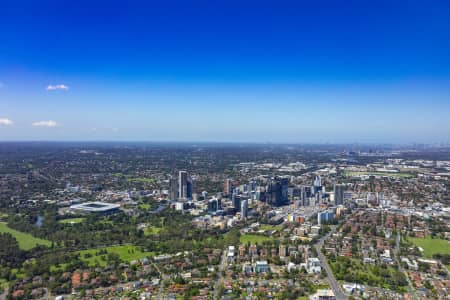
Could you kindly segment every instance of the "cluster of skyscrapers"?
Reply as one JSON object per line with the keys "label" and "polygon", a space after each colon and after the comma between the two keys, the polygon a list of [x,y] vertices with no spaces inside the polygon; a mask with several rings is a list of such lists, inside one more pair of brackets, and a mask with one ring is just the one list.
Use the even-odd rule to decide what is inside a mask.
{"label": "cluster of skyscrapers", "polygon": [[[204,192],[193,198],[194,188],[194,181],[186,171],[180,171],[177,178],[171,178],[169,184],[169,193],[170,199],[176,201],[176,205],[177,209],[200,209],[205,210],[212,215],[233,215],[239,213],[242,219],[248,218],[249,212],[249,204],[251,205],[253,201],[259,201],[267,203],[268,205],[277,207],[289,204],[292,200],[295,205],[304,206],[318,206],[322,204],[329,205],[332,201],[331,197],[334,193],[334,203],[335,207],[339,206],[344,204],[344,197],[345,185],[341,184],[335,184],[333,193],[326,193],[322,180],[320,176],[316,176],[311,185],[302,185],[293,187],[289,187],[289,178],[281,176],[260,176],[252,180],[245,184],[237,185],[233,185],[231,178],[224,181],[223,191],[212,197],[208,197],[208,193]],[[333,222],[335,211],[322,211],[318,216],[319,224]]]}
{"label": "cluster of skyscrapers", "polygon": [[[326,192],[324,187],[320,176],[316,176],[314,180],[312,185],[304,185],[299,187],[291,188],[288,193],[294,198],[300,198],[300,206],[314,206],[319,205],[326,202],[330,202],[330,194]],[[344,197],[345,185],[341,184],[334,184],[334,205],[344,205]]]}

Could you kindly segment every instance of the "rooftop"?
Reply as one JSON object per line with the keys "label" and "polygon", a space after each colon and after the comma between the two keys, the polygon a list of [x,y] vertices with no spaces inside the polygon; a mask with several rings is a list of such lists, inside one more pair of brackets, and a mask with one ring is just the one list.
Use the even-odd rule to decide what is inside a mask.
{"label": "rooftop", "polygon": [[89,212],[103,212],[120,208],[119,204],[108,203],[104,202],[88,202],[79,204],[72,205],[71,204],[70,209],[83,210]]}

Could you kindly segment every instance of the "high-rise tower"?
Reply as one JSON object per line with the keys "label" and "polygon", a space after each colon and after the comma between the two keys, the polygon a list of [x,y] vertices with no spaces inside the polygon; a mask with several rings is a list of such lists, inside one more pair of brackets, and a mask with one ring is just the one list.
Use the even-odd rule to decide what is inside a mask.
{"label": "high-rise tower", "polygon": [[178,191],[179,198],[184,199],[186,199],[187,191],[187,179],[188,175],[186,171],[179,171],[178,185],[179,193]]}
{"label": "high-rise tower", "polygon": [[343,205],[344,203],[344,193],[345,185],[341,184],[335,184],[334,187],[334,199],[335,205]]}

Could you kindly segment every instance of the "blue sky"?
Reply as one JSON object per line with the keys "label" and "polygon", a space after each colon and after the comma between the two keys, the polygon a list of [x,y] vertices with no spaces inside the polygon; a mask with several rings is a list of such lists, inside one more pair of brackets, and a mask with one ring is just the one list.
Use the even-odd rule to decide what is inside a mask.
{"label": "blue sky", "polygon": [[0,140],[111,140],[269,142],[450,142],[450,1],[434,1],[211,1],[6,1],[0,0]]}

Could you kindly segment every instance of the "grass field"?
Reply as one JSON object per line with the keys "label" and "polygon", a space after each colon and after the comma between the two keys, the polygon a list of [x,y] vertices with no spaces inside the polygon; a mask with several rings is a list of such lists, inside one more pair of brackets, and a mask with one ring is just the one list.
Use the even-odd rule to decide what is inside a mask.
{"label": "grass field", "polygon": [[440,239],[432,239],[431,237],[427,237],[423,239],[421,238],[413,238],[411,237],[407,239],[415,245],[424,249],[423,255],[431,259],[434,254],[450,254],[450,242],[446,240]]}
{"label": "grass field", "polygon": [[274,225],[264,224],[260,226],[259,229],[268,231],[277,230],[281,230],[283,227],[280,225]]}
{"label": "grass field", "polygon": [[75,224],[80,223],[85,221],[85,218],[70,218],[68,219],[64,219],[59,221],[59,223],[66,224]]}
{"label": "grass field", "polygon": [[159,233],[162,229],[162,228],[151,226],[150,226],[144,229],[144,235],[155,235]]}
{"label": "grass field", "polygon": [[[77,253],[80,253],[81,259],[88,262],[90,266],[98,266],[96,265],[105,266],[106,262],[102,259],[101,255],[97,255],[95,254],[102,250],[106,250],[109,253],[114,253],[118,255],[122,261],[127,262],[131,262],[131,261],[148,257],[154,256],[154,252],[142,252],[139,247],[131,245],[122,245],[118,246],[113,246],[109,247],[92,249],[80,251]],[[85,258],[85,254],[91,254],[92,256],[88,258]]]}
{"label": "grass field", "polygon": [[328,289],[331,287],[327,284],[316,284],[313,286],[315,290],[316,291],[320,289]]}
{"label": "grass field", "polygon": [[273,240],[273,238],[271,237],[261,235],[251,234],[245,234],[240,236],[240,242],[243,244],[249,243],[252,244],[257,244],[261,245],[264,242]]}
{"label": "grass field", "polygon": [[400,172],[396,173],[386,172],[374,172],[354,171],[344,171],[344,176],[351,177],[364,175],[383,176],[398,178],[405,178],[414,177],[414,175],[410,173],[404,173]]}
{"label": "grass field", "polygon": [[34,237],[31,235],[27,233],[20,232],[16,230],[9,228],[6,223],[2,222],[0,222],[0,232],[3,233],[9,233],[14,236],[17,240],[19,244],[19,247],[24,250],[29,250],[33,248],[38,245],[50,246],[51,242],[50,241]]}

